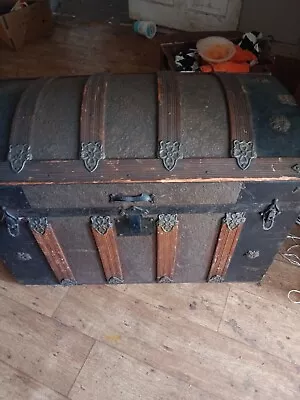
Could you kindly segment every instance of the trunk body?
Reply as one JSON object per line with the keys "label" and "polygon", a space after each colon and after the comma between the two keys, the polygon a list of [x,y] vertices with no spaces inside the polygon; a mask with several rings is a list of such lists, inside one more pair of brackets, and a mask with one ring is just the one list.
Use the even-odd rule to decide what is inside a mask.
{"label": "trunk body", "polygon": [[182,282],[221,281],[259,281],[265,272],[299,214],[300,148],[300,111],[291,95],[271,76],[262,74],[234,75],[191,75],[162,72],[148,75],[106,75],[28,80],[0,81],[0,182],[1,232],[0,257],[19,282],[27,284],[50,284]]}

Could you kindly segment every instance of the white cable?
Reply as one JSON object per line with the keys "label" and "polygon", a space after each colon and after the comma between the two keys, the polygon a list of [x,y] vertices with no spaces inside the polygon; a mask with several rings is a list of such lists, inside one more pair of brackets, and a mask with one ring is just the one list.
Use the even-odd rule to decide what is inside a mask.
{"label": "white cable", "polygon": [[297,243],[297,241],[300,241],[300,237],[290,234],[287,237],[287,239],[291,239],[295,244],[291,246],[287,249],[285,253],[280,253],[281,256],[288,262],[293,265],[300,267],[300,257],[296,254],[291,252],[292,249],[300,248],[300,243]]}
{"label": "white cable", "polygon": [[290,290],[288,294],[288,298],[292,303],[296,304],[300,304],[300,301],[295,301],[290,298],[291,293],[296,293],[300,295],[300,291],[298,290]]}

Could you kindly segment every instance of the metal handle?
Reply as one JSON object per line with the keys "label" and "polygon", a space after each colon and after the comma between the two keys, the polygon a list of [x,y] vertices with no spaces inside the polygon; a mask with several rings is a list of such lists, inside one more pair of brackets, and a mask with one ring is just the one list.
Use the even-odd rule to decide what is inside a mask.
{"label": "metal handle", "polygon": [[0,222],[2,222],[6,223],[7,229],[8,232],[10,236],[15,237],[19,236],[20,232],[19,223],[21,219],[17,216],[14,215],[12,211],[9,210],[4,207],[0,207]]}
{"label": "metal handle", "polygon": [[109,197],[109,201],[112,202],[146,202],[153,203],[154,201],[154,197],[152,194],[148,194],[142,193],[142,194],[131,196],[126,195],[122,194],[115,194],[117,195],[110,194]]}
{"label": "metal handle", "polygon": [[281,214],[280,210],[278,206],[278,199],[274,199],[270,205],[268,206],[266,210],[261,213],[263,225],[263,230],[267,231],[271,229],[274,225],[275,221],[275,218],[280,214]]}

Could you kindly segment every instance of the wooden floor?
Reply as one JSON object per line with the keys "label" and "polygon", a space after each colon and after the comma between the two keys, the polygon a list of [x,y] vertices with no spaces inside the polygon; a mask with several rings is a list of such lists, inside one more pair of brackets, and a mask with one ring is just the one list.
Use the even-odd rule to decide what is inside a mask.
{"label": "wooden floor", "polygon": [[[96,286],[64,288],[60,287],[25,287],[11,282],[3,267],[0,272],[0,399],[11,400],[122,400],[202,400],[283,400],[300,398],[300,306],[289,302],[287,295],[289,289],[300,289],[300,269],[276,260],[260,286],[253,284],[209,284]],[[17,53],[4,49],[0,50],[0,73],[2,77],[92,73],[101,71],[124,72],[154,71],[159,68],[159,53],[156,41],[150,42],[129,32],[93,24],[88,26],[59,26],[51,40],[44,40],[26,47]]]}
{"label": "wooden floor", "polygon": [[5,271],[1,270],[0,293],[0,399],[13,400],[61,399],[84,400],[150,400],[167,399],[194,400],[240,399],[283,400],[300,398],[300,306],[289,302],[286,295],[290,289],[300,288],[300,268],[276,261],[260,286],[253,284],[210,284],[95,286],[66,288],[58,287],[26,287],[7,281]]}

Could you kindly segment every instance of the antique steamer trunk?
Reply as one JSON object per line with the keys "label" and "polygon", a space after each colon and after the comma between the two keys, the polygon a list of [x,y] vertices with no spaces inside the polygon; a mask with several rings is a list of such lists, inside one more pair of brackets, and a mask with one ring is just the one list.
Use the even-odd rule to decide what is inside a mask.
{"label": "antique steamer trunk", "polygon": [[0,82],[0,258],[18,281],[26,284],[143,283],[151,282],[250,281],[260,280],[298,216],[300,209],[300,111],[291,95],[271,76],[262,74],[234,75],[187,75],[170,72],[143,75],[115,75],[101,74],[89,77],[64,77],[29,80],[9,80]]}

